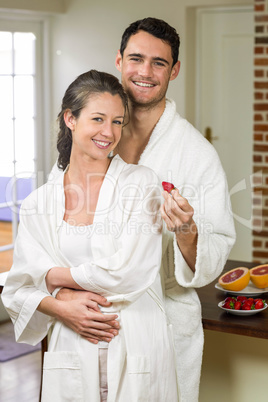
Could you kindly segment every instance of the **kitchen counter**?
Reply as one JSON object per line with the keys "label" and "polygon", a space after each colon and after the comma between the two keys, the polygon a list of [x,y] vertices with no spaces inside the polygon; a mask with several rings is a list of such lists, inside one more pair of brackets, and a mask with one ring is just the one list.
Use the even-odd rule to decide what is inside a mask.
{"label": "kitchen counter", "polygon": [[[255,315],[244,317],[230,314],[223,311],[218,307],[218,303],[226,298],[227,294],[215,288],[216,280],[214,282],[204,287],[197,290],[202,306],[202,320],[204,329],[215,331],[249,336],[259,338],[268,339],[268,308],[265,310]],[[232,260],[228,260],[226,264],[223,273],[236,267],[242,266],[250,268],[256,266],[256,263],[250,263]],[[268,292],[258,296],[268,301]],[[1,292],[3,283],[0,283],[0,294]]]}
{"label": "kitchen counter", "polygon": [[[217,280],[204,287],[196,290],[200,299],[202,307],[202,320],[204,329],[247,336],[268,339],[268,308],[265,310],[255,315],[247,316],[246,317],[242,316],[233,315],[222,310],[218,307],[218,303],[227,297],[226,293],[215,288]],[[226,264],[223,272],[227,271],[240,266],[251,268],[257,265],[256,263],[248,263],[240,261],[228,260]],[[268,300],[268,292],[257,297]]]}

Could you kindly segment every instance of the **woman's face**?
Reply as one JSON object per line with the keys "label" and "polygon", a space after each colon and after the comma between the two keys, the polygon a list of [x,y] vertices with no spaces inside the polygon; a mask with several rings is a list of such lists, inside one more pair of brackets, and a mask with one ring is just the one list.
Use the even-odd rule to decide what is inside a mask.
{"label": "woman's face", "polygon": [[109,153],[114,149],[120,140],[124,115],[125,110],[121,99],[119,95],[114,95],[114,96],[107,92],[103,93],[95,94],[90,97],[86,105],[81,111],[79,117],[75,118],[70,111],[66,111],[64,115],[65,123],[72,131],[73,144],[72,145],[72,155],[85,158],[89,160],[102,160],[107,158]]}

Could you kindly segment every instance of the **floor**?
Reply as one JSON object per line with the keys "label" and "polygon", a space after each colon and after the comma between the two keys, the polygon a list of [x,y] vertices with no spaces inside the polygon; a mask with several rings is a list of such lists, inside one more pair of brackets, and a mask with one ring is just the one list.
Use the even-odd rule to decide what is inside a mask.
{"label": "floor", "polygon": [[41,373],[41,350],[9,361],[0,363],[0,402],[38,402],[39,398]]}

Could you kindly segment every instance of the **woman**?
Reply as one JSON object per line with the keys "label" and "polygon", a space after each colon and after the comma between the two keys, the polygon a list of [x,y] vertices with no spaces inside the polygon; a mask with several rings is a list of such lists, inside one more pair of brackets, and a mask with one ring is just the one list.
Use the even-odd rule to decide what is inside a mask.
{"label": "woman", "polygon": [[[119,156],[108,157],[119,141],[127,107],[127,99],[122,87],[114,76],[92,70],[78,77],[68,88],[63,99],[59,120],[58,148],[59,152],[58,164],[62,171],[30,195],[22,205],[19,231],[14,252],[14,263],[4,288],[3,301],[14,323],[17,340],[34,344],[38,342],[49,332],[49,347],[44,359],[43,374],[42,401],[82,401],[86,402],[109,401],[165,401],[174,402],[178,400],[174,355],[170,329],[162,304],[162,290],[159,272],[161,260],[161,237],[158,211],[160,202],[158,180],[155,174],[146,167],[126,164]],[[61,322],[46,315],[57,317],[61,316],[66,305],[58,303],[51,295],[60,286],[92,291],[106,297],[113,305],[102,310],[119,319],[121,328],[118,335],[110,343],[92,344]]]}

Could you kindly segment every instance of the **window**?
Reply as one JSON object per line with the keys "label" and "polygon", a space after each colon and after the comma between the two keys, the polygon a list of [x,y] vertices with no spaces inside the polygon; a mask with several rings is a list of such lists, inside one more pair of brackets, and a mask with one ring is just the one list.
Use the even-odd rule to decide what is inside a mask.
{"label": "window", "polygon": [[43,63],[42,34],[44,34],[44,24],[40,21],[29,21],[2,19],[0,14],[0,106],[2,123],[0,127],[0,270],[7,270],[12,265],[12,252],[19,222],[19,209],[23,200],[37,185],[37,173],[42,172],[44,177],[49,156],[47,152],[48,146],[48,139],[46,139],[44,125],[45,106],[44,89]]}

